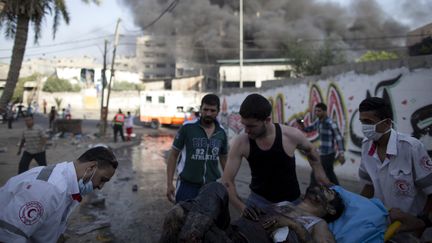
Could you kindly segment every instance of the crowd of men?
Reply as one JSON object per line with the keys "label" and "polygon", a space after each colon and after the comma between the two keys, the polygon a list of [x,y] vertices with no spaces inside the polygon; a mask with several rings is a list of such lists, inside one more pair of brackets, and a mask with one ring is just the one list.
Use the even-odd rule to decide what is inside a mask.
{"label": "crowd of men", "polygon": [[[214,94],[207,94],[202,98],[199,115],[196,119],[187,121],[179,128],[167,160],[166,196],[174,205],[165,218],[160,242],[201,242],[205,239],[221,242],[307,242],[311,240],[318,242],[336,242],[336,232],[328,225],[340,218],[345,210],[350,210],[350,206],[341,194],[333,167],[337,159],[342,165],[345,161],[345,144],[343,133],[327,114],[327,107],[324,103],[314,104],[313,111],[317,119],[307,126],[301,123],[298,128],[272,122],[272,105],[264,96],[254,93],[248,95],[241,104],[239,111],[244,132],[237,135],[229,142],[226,131],[217,120],[220,109],[220,98]],[[83,196],[96,189],[100,189],[113,176],[118,164],[116,157],[110,148],[103,146],[91,148],[73,162],[65,162],[47,166],[44,147],[47,139],[33,123],[31,115],[25,120],[27,128],[23,133],[18,154],[26,144],[20,163],[19,175],[11,178],[0,190],[0,207],[7,209],[0,212],[0,242],[21,242],[28,239],[43,242],[56,242],[65,229],[67,217]],[[394,242],[416,242],[421,238],[430,240],[423,232],[432,225],[430,214],[432,210],[432,179],[431,160],[424,146],[419,140],[394,130],[390,105],[383,98],[371,97],[363,100],[359,105],[359,118],[364,136],[358,177],[365,184],[358,198],[377,198],[382,208],[388,208],[383,215],[393,222],[398,221],[402,224],[393,238]],[[312,170],[309,188],[302,197],[297,175],[295,153],[298,149],[305,156]],[[128,112],[126,117],[120,109],[112,121],[115,143],[118,133],[123,141],[131,139],[133,116]],[[248,163],[251,175],[250,192],[245,201],[238,195],[235,179],[243,162]],[[310,142],[305,133],[314,130],[319,133],[320,145],[318,149]],[[240,214],[241,218],[231,222],[228,207],[229,202]],[[33,158],[42,166],[28,170],[29,163]],[[125,140],[122,127],[126,124],[127,136]]]}

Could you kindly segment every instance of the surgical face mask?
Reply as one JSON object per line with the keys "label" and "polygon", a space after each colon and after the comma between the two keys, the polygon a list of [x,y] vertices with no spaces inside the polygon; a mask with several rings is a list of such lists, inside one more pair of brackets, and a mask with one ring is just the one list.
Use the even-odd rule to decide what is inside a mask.
{"label": "surgical face mask", "polygon": [[95,169],[92,175],[89,180],[85,183],[84,183],[83,179],[85,176],[87,172],[87,170],[84,175],[78,182],[79,190],[81,195],[83,196],[88,194],[92,192],[93,192],[93,186],[92,179],[95,174],[95,173],[97,169]]}
{"label": "surgical face mask", "polygon": [[382,136],[383,135],[391,131],[391,128],[390,128],[386,131],[382,133],[378,132],[376,132],[376,126],[384,121],[385,121],[385,119],[375,124],[362,124],[362,131],[365,137],[371,140],[375,141],[379,140]]}

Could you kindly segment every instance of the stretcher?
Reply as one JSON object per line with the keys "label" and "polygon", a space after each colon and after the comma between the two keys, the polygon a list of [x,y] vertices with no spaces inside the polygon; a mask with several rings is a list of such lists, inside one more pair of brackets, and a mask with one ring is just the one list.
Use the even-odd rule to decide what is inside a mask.
{"label": "stretcher", "polygon": [[401,226],[401,222],[400,221],[396,221],[389,225],[389,226],[386,231],[384,235],[384,242],[385,242],[391,239],[400,227]]}

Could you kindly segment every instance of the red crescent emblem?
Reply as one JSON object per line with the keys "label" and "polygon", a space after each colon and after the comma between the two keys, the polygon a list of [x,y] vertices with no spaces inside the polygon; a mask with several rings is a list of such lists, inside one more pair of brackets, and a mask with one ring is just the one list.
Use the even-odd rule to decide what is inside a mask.
{"label": "red crescent emblem", "polygon": [[30,201],[32,202],[28,202],[20,208],[19,215],[20,220],[25,224],[27,225],[31,225],[35,223],[40,219],[44,212],[44,211],[43,207],[41,203],[36,201]]}

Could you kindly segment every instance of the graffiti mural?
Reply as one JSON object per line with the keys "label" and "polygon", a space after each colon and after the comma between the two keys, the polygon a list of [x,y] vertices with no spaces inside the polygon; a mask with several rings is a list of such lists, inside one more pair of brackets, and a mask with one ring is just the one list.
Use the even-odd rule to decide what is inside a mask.
{"label": "graffiti mural", "polygon": [[[358,107],[359,103],[367,97],[376,96],[384,98],[391,104],[391,111],[396,130],[403,133],[410,134],[422,141],[430,154],[432,154],[432,100],[431,96],[432,90],[432,69],[424,69],[410,70],[406,67],[381,71],[374,74],[359,74],[352,72],[340,74],[327,80],[291,84],[281,87],[260,91],[260,93],[271,101],[273,109],[272,117],[273,121],[296,127],[297,119],[303,119],[305,126],[312,124],[315,118],[313,112],[316,104],[320,102],[326,103],[328,107],[328,114],[337,124],[340,130],[344,135],[345,144],[348,152],[346,154],[347,160],[352,162],[335,168],[336,175],[343,177],[357,178],[358,167],[360,163],[360,154],[363,137],[359,120]],[[231,137],[243,131],[238,110],[242,101],[250,93],[237,93],[223,96],[228,105],[227,120],[228,135]],[[308,138],[314,143],[318,143],[318,132],[307,133]],[[307,167],[307,161],[298,153],[297,164]]]}
{"label": "graffiti mural", "polygon": [[413,130],[413,131],[412,135],[423,143],[428,151],[428,155],[432,157],[432,105],[427,105],[415,111],[412,115],[410,120]]}

